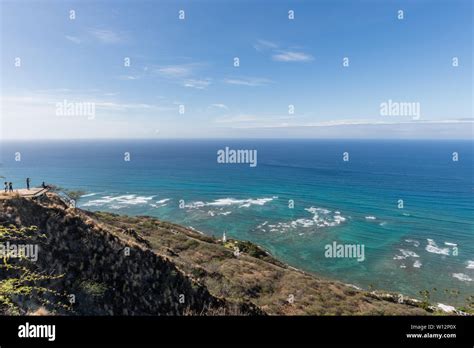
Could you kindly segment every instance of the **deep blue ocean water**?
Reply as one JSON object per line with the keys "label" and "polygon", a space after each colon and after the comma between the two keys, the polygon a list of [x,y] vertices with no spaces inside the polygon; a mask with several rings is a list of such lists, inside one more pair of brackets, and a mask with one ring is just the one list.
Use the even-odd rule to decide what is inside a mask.
{"label": "deep blue ocean water", "polygon": [[[38,186],[43,181],[71,189],[80,189],[88,193],[77,203],[81,208],[134,215],[149,215],[195,228],[204,233],[220,237],[225,230],[228,236],[252,241],[266,248],[275,256],[291,265],[322,276],[363,287],[397,291],[420,298],[419,291],[429,289],[434,302],[461,305],[467,296],[474,294],[473,141],[290,140],[128,140],[124,141],[60,141],[6,142],[2,143],[2,175],[16,187],[24,187],[25,177],[31,177],[33,186]],[[257,149],[258,161],[254,169],[247,164],[217,164],[217,151],[227,146],[233,149]],[[360,262],[352,258],[325,258],[325,244],[339,243],[364,245],[365,260]],[[461,291],[457,296],[447,293],[445,289]],[[130,152],[130,161],[124,161],[124,152]],[[349,161],[343,161],[343,152],[349,152]],[[453,162],[453,152],[458,152],[459,160]],[[21,161],[15,161],[16,152],[21,153]],[[289,200],[294,200],[294,208],[289,208]],[[403,208],[399,208],[399,200],[403,200]]]}

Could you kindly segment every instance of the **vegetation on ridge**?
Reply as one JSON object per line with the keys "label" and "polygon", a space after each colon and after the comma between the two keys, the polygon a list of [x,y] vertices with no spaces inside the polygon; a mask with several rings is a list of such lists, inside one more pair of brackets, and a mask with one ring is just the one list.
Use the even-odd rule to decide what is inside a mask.
{"label": "vegetation on ridge", "polygon": [[[0,311],[6,312],[14,315],[27,314],[18,306],[17,302],[32,300],[44,306],[59,307],[68,311],[69,307],[64,300],[64,295],[43,285],[47,281],[55,280],[62,277],[62,275],[51,275],[36,271],[31,269],[31,262],[23,255],[19,255],[19,257],[11,261],[7,255],[2,255],[0,263]],[[33,226],[18,228],[13,225],[8,226],[0,226],[0,243],[20,243],[33,242],[38,239],[44,239],[45,235],[37,233],[37,227]]]}

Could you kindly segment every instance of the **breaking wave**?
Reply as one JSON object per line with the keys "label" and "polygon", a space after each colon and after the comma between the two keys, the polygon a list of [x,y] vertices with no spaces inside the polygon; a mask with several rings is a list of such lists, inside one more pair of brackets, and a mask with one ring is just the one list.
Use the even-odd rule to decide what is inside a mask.
{"label": "breaking wave", "polygon": [[185,205],[186,208],[194,209],[198,208],[207,207],[216,207],[231,206],[236,205],[240,208],[247,208],[253,205],[263,206],[267,203],[272,201],[278,198],[277,196],[274,196],[270,198],[244,199],[226,198],[218,199],[214,201],[210,202],[206,202],[198,201]]}
{"label": "breaking wave", "polygon": [[395,260],[400,260],[408,258],[408,257],[419,258],[419,255],[412,251],[403,249],[399,249],[401,255],[396,255],[392,258]]}
{"label": "breaking wave", "polygon": [[428,244],[425,249],[427,251],[431,253],[446,255],[449,255],[450,253],[450,249],[448,248],[444,248],[438,247],[438,245],[431,239],[427,239]]}
{"label": "breaking wave", "polygon": [[127,206],[134,205],[138,205],[147,204],[156,196],[138,196],[134,194],[129,195],[113,196],[105,196],[99,199],[89,201],[81,205],[87,207],[99,207],[108,205],[111,209],[119,209]]}
{"label": "breaking wave", "polygon": [[264,231],[268,230],[271,232],[286,232],[293,229],[302,228],[318,228],[333,227],[338,225],[346,221],[346,217],[342,216],[339,211],[332,212],[328,209],[315,207],[311,207],[304,210],[313,215],[311,218],[301,218],[286,222],[281,222],[274,224],[270,224],[266,221],[262,224],[257,227],[259,229]]}
{"label": "breaking wave", "polygon": [[467,275],[462,273],[453,273],[452,276],[457,279],[461,281],[467,282],[471,282],[473,279]]}

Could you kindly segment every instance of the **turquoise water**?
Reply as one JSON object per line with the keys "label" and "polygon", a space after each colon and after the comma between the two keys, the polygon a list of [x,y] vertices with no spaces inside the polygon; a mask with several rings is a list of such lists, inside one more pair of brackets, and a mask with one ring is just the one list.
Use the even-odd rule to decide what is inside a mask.
{"label": "turquoise water", "polygon": [[[418,298],[420,290],[430,289],[432,301],[460,305],[474,292],[473,141],[371,141],[337,140],[152,140],[148,141],[3,142],[1,174],[17,187],[24,186],[25,177],[31,177],[33,186],[44,181],[72,189],[81,189],[87,193],[77,204],[84,209],[109,211],[122,214],[149,215],[189,226],[208,234],[220,237],[225,230],[228,236],[253,241],[268,249],[272,254],[291,265],[329,278],[336,279],[365,288],[370,287],[401,292]],[[227,147],[234,149],[257,149],[257,166],[253,168],[246,164],[218,164],[216,152]],[[334,242],[342,244],[364,245],[365,260],[360,262],[353,258],[325,258],[325,246]],[[444,289],[457,289],[461,293],[456,296],[446,293]],[[130,161],[124,161],[124,152],[130,152]],[[343,152],[348,152],[350,161],[343,161]],[[15,161],[15,152],[21,153],[21,161]],[[458,152],[459,160],[453,162],[453,152]],[[289,200],[294,200],[294,208],[289,208]],[[399,200],[403,200],[403,208],[399,208]]]}

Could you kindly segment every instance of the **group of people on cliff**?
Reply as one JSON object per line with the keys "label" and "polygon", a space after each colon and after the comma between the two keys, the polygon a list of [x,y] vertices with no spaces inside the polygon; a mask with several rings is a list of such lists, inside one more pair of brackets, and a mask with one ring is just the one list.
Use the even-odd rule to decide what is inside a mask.
{"label": "group of people on cliff", "polygon": [[4,182],[4,189],[5,193],[9,192],[13,192],[13,183],[11,182]]}
{"label": "group of people on cliff", "polygon": [[[5,181],[4,184],[4,192],[7,193],[12,193],[13,191],[13,184],[14,183]],[[30,190],[30,186],[31,180],[28,176],[28,178],[26,178],[26,184],[27,190]],[[48,184],[47,186],[43,180],[41,187],[44,188],[48,188]]]}

